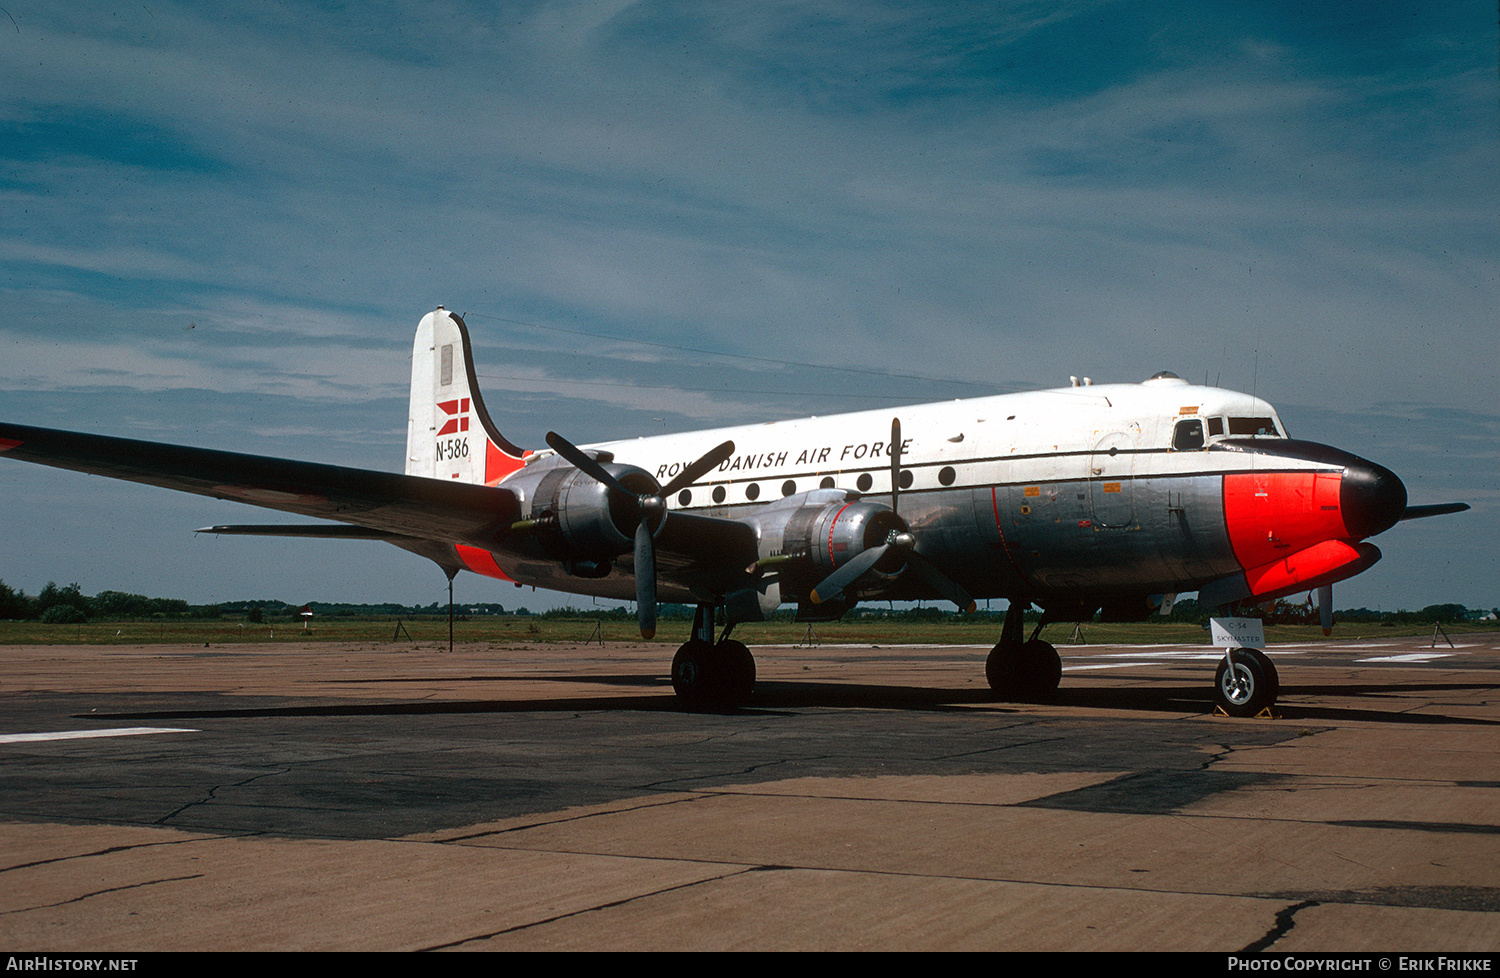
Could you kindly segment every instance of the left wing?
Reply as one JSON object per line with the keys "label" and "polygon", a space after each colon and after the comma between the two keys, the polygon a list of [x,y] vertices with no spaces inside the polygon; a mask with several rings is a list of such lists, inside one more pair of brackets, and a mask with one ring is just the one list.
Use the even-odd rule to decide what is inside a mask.
{"label": "left wing", "polygon": [[505,489],[345,467],[0,423],[0,456],[341,522],[396,536],[488,547],[520,516],[515,494]]}

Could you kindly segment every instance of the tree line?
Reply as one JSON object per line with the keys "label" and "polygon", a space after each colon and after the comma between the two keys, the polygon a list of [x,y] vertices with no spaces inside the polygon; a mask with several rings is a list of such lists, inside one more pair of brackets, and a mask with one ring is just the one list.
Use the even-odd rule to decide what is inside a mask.
{"label": "tree line", "polygon": [[[254,599],[195,605],[181,599],[163,598],[106,590],[92,596],[84,595],[78,582],[62,586],[49,581],[35,597],[10,587],[0,580],[0,620],[20,620],[64,624],[103,620],[178,619],[211,619],[230,618],[255,622],[297,618],[304,606],[277,599]],[[392,603],[360,604],[314,602],[309,606],[315,615],[322,617],[397,617],[447,614],[447,603],[413,606]],[[457,610],[465,616],[506,614],[502,605],[490,603],[461,605]]]}
{"label": "tree line", "polygon": [[[318,617],[346,618],[446,616],[447,604],[405,605],[394,603],[362,604],[315,602],[305,606],[274,599],[253,599],[194,606],[182,599],[160,598],[107,590],[92,596],[83,595],[77,582],[62,586],[49,581],[35,597],[0,583],[0,620],[24,620],[63,624],[102,620],[177,619],[233,619],[253,622],[295,619],[306,606]],[[1470,609],[1459,603],[1432,604],[1418,611],[1383,611],[1360,608],[1335,611],[1338,621],[1401,624],[1442,623],[1478,620],[1488,615],[1500,616],[1500,609]],[[543,618],[585,618],[606,621],[634,619],[634,611],[627,607],[556,608],[536,613],[521,607],[508,612],[497,603],[466,603],[454,606],[460,618],[507,615]],[[963,616],[946,606],[921,605],[899,609],[872,604],[854,608],[846,618],[931,622],[1002,618],[1004,611],[981,611]],[[1269,624],[1314,624],[1319,614],[1311,604],[1280,600],[1267,607],[1241,609],[1238,614],[1262,618]],[[1167,620],[1205,624],[1212,613],[1192,599],[1177,600]],[[658,609],[659,620],[692,620],[696,609],[691,605],[661,604]],[[774,618],[790,620],[796,615],[791,607],[776,611]],[[1040,618],[1040,612],[1028,611],[1028,621]]]}
{"label": "tree line", "polygon": [[38,620],[45,623],[75,623],[99,619],[108,619],[213,617],[212,614],[194,615],[192,607],[185,600],[150,597],[114,591],[104,591],[92,596],[83,595],[79,584],[73,583],[63,586],[49,581],[36,596],[30,596],[0,581],[0,620]]}

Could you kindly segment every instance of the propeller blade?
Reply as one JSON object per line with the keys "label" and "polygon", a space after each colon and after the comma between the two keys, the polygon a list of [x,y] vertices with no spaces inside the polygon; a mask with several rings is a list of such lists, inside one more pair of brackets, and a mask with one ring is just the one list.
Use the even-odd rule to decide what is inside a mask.
{"label": "propeller blade", "polygon": [[901,430],[899,418],[893,418],[891,428],[890,444],[892,509],[899,514],[899,508],[901,445]]}
{"label": "propeller blade", "polygon": [[1407,506],[1398,520],[1407,520],[1455,513],[1465,511],[1471,508],[1467,503],[1451,503],[1414,506]]}
{"label": "propeller blade", "polygon": [[951,601],[965,613],[973,613],[977,608],[977,604],[963,588],[945,575],[919,553],[912,551],[908,557],[908,565],[913,566],[926,583],[944,597]]}
{"label": "propeller blade", "polygon": [[1320,586],[1317,590],[1317,601],[1321,628],[1325,636],[1331,635],[1333,624],[1333,591],[1332,584]]}
{"label": "propeller blade", "polygon": [[544,438],[551,448],[581,471],[610,488],[632,498],[638,495],[627,488],[597,462],[555,432],[548,432]]}
{"label": "propeller blade", "polygon": [[733,441],[726,441],[710,451],[688,466],[659,491],[662,497],[671,496],[681,489],[696,483],[700,478],[734,454],[735,446]]}
{"label": "propeller blade", "polygon": [[810,595],[811,600],[815,605],[836,597],[847,587],[852,584],[874,565],[889,550],[890,544],[884,544],[879,546],[862,551],[844,565],[836,569],[814,588]]}
{"label": "propeller blade", "polygon": [[657,615],[655,562],[653,536],[647,520],[643,519],[637,526],[634,539],[634,567],[638,620],[641,634],[644,639],[651,639],[655,636]]}

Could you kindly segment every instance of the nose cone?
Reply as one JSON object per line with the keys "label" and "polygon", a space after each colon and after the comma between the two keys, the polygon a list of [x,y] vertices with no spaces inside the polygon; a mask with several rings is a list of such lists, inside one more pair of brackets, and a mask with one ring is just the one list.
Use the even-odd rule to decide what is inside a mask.
{"label": "nose cone", "polygon": [[1361,539],[1381,533],[1399,521],[1406,508],[1407,494],[1404,484],[1394,472],[1374,463],[1355,458],[1345,469],[1340,488],[1340,506],[1345,526],[1354,538]]}

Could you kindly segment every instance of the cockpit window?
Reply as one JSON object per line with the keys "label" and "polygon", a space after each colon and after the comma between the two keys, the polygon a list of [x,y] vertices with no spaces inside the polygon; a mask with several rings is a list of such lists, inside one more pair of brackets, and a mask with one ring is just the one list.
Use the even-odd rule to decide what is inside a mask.
{"label": "cockpit window", "polygon": [[1222,418],[1218,417],[1213,417],[1208,419],[1208,429],[1209,435],[1215,437],[1224,435],[1224,423]]}
{"label": "cockpit window", "polygon": [[1205,443],[1204,429],[1202,421],[1197,419],[1181,420],[1175,426],[1172,446],[1174,450],[1192,450],[1201,449]]}
{"label": "cockpit window", "polygon": [[1268,417],[1237,418],[1232,416],[1229,420],[1229,432],[1231,436],[1272,437],[1281,437],[1272,419]]}

